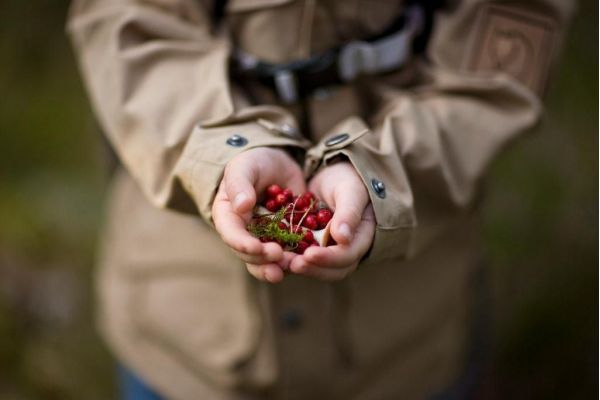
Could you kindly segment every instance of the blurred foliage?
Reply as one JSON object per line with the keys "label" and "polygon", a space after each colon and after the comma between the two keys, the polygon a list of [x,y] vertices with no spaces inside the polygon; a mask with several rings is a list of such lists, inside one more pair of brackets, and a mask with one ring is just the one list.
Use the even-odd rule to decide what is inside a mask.
{"label": "blurred foliage", "polygon": [[487,249],[492,265],[496,309],[495,320],[496,345],[492,373],[488,378],[494,398],[553,399],[595,398],[598,388],[598,90],[598,1],[581,1],[562,55],[562,62],[551,78],[546,103],[547,111],[540,127],[520,141],[498,161],[492,171],[484,216]]}
{"label": "blurred foliage", "polygon": [[0,2],[0,146],[2,150],[0,168],[0,399],[114,399],[113,367],[111,359],[96,334],[92,315],[92,268],[98,228],[100,224],[105,183],[99,140],[64,29],[68,1],[51,0],[24,2],[7,0]]}
{"label": "blurred foliage", "polygon": [[[114,399],[113,362],[98,338],[93,325],[92,267],[107,178],[101,152],[102,147],[64,30],[67,0],[4,1],[0,2],[0,144],[3,153],[0,159],[0,399]],[[540,128],[517,143],[493,166],[483,220],[487,253],[491,262],[495,319],[492,364],[486,376],[483,398],[587,398],[597,394],[598,336],[598,173],[598,91],[598,2],[582,1],[559,67],[553,76],[548,95],[548,112]]]}

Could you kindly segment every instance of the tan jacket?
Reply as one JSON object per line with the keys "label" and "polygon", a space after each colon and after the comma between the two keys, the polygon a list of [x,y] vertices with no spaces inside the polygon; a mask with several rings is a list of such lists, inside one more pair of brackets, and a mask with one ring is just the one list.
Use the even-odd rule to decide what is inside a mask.
{"label": "tan jacket", "polygon": [[[546,85],[572,6],[565,0],[513,1],[450,0],[437,14],[425,57],[417,57],[398,71],[319,91],[306,100],[312,123],[302,139],[289,134],[290,126],[298,128],[298,107],[278,104],[267,89],[255,87],[258,104],[251,104],[247,92],[229,79],[227,64],[233,48],[276,64],[308,57],[338,45],[378,34],[405,10],[405,2],[386,0],[229,0],[222,30],[212,30],[212,0],[79,0],[73,4],[68,24],[96,114],[126,169],[115,179],[100,273],[101,323],[108,340],[120,358],[163,394],[174,399],[216,398],[313,398],[420,398],[442,388],[458,376],[464,351],[469,298],[468,279],[477,249],[472,212],[482,176],[500,149],[538,120],[542,109],[539,97]],[[327,284],[293,276],[275,287],[253,281],[211,227],[211,203],[227,162],[238,153],[258,146],[284,146],[305,152],[307,178],[339,153],[348,156],[369,190],[377,221],[374,245],[358,271],[339,284]],[[228,146],[225,141],[235,133],[249,139],[244,147]],[[385,183],[386,197],[380,197],[370,185],[374,178]],[[334,146],[325,145],[328,138],[346,132],[350,138]],[[192,215],[173,213],[162,208],[183,211]]]}

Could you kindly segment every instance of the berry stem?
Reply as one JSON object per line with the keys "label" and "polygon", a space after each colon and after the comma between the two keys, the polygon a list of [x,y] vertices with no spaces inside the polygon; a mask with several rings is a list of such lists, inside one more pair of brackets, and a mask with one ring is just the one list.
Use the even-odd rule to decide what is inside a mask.
{"label": "berry stem", "polygon": [[290,233],[293,233],[293,225],[294,213],[297,201],[298,201],[299,197],[298,196],[292,205],[292,208],[290,218]]}
{"label": "berry stem", "polygon": [[309,206],[305,211],[304,214],[300,220],[297,226],[300,227],[302,224],[304,220],[309,213],[312,208],[314,202],[311,198]]}

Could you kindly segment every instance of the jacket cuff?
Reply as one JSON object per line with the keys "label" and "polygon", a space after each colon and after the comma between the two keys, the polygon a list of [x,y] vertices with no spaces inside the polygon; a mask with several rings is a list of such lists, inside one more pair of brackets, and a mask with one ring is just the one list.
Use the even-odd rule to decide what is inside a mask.
{"label": "jacket cuff", "polygon": [[216,192],[221,181],[226,164],[235,156],[245,151],[259,147],[283,147],[303,151],[311,145],[307,140],[299,138],[295,133],[295,128],[288,125],[279,125],[266,121],[261,120],[221,127],[210,127],[196,126],[188,141],[175,173],[183,188],[192,198],[202,218],[212,225],[211,208]]}
{"label": "jacket cuff", "polygon": [[361,118],[353,117],[342,122],[316,146],[308,151],[305,166],[305,171],[308,177],[339,156],[345,156],[356,169],[367,189],[373,206],[377,224],[373,246],[362,263],[375,264],[408,256],[412,236],[417,223],[414,209],[413,196],[405,170],[399,156],[393,151],[387,151],[394,146],[381,146]]}

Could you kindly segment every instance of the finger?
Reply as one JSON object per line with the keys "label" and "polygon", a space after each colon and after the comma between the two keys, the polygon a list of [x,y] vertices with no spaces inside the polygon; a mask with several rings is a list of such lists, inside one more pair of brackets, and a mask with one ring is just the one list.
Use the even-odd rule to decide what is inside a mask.
{"label": "finger", "polygon": [[347,267],[357,261],[359,258],[358,252],[354,249],[344,245],[335,245],[333,246],[322,247],[314,246],[306,250],[302,257],[302,261],[295,261],[290,267],[292,272],[297,273],[297,269],[306,263],[319,267],[331,269],[342,269]]}
{"label": "finger", "polygon": [[289,267],[293,259],[300,256],[298,254],[287,251],[283,251],[283,255],[279,261],[277,263],[280,267],[282,270],[287,271],[289,270]]}
{"label": "finger", "polygon": [[335,188],[334,195],[334,204],[335,210],[331,224],[331,235],[337,243],[343,244],[347,244],[351,243],[354,235],[358,226],[361,222],[363,213],[366,207],[369,203],[369,197],[361,181],[360,186],[360,190],[356,190],[357,185],[339,185]]}
{"label": "finger", "polygon": [[310,277],[324,281],[329,281],[329,282],[342,280],[357,268],[358,262],[352,264],[345,268],[335,269],[324,267],[320,267],[310,263],[305,260],[297,261],[296,271],[294,273],[305,276]]}
{"label": "finger", "polygon": [[[353,242],[349,245],[338,245],[323,247],[312,246],[306,250],[302,257],[307,263],[321,267],[336,269],[343,269],[359,261],[370,248],[373,238],[375,230],[375,222],[371,205],[363,212],[363,218],[360,224],[357,228]],[[300,261],[295,261],[289,266],[293,273],[301,265]]]}
{"label": "finger", "polygon": [[252,162],[246,161],[246,158],[240,158],[240,159],[230,162],[225,169],[223,180],[225,192],[232,205],[232,209],[237,213],[241,215],[249,212],[256,203],[256,194],[254,186],[257,179],[257,175],[256,164]]}
{"label": "finger", "polygon": [[262,265],[257,265],[246,263],[246,267],[249,273],[255,278],[260,281],[262,281],[266,282],[267,281],[264,273],[264,268],[263,270]]}
{"label": "finger", "polygon": [[247,264],[261,265],[275,263],[284,271],[289,269],[289,265],[292,259],[298,256],[298,254],[283,250],[279,244],[275,243],[263,243],[263,253],[260,255],[250,255],[237,252],[238,257]]}
{"label": "finger", "polygon": [[284,274],[281,268],[276,264],[268,264],[263,267],[266,280],[271,283],[277,283],[283,280],[284,276]]}
{"label": "finger", "polygon": [[284,252],[282,248],[279,244],[271,242],[263,243],[263,250],[262,254],[265,259],[273,262],[277,262],[281,260],[284,254]]}
{"label": "finger", "polygon": [[274,243],[266,243],[262,244],[263,248],[261,254],[257,255],[253,254],[248,254],[240,252],[236,252],[239,258],[246,263],[259,265],[263,264],[267,264],[271,263],[278,262],[282,259],[283,255],[283,249],[278,244]]}
{"label": "finger", "polygon": [[263,243],[248,232],[244,220],[238,215],[230,211],[230,205],[227,201],[217,200],[214,207],[213,219],[216,228],[225,243],[237,252],[238,256],[246,263],[261,264],[276,262],[280,260],[283,256],[283,250],[279,244],[275,243]]}
{"label": "finger", "polygon": [[284,274],[281,268],[276,264],[269,264],[259,265],[247,264],[247,269],[253,276],[259,280],[272,283],[276,283],[282,281],[284,277]]}
{"label": "finger", "polygon": [[251,235],[246,229],[245,221],[237,214],[231,210],[231,203],[218,197],[213,205],[213,220],[216,228],[224,242],[235,251],[251,255],[261,255],[263,252],[263,244],[256,238]]}

